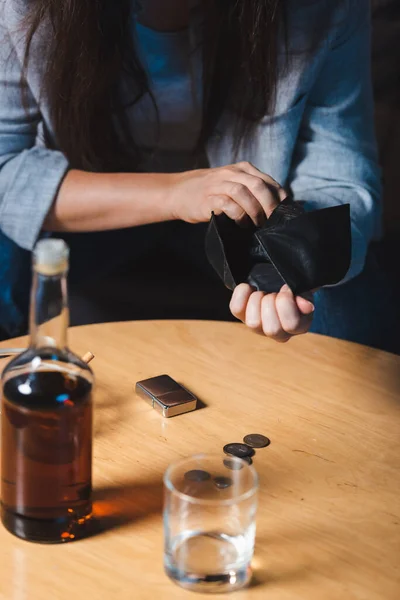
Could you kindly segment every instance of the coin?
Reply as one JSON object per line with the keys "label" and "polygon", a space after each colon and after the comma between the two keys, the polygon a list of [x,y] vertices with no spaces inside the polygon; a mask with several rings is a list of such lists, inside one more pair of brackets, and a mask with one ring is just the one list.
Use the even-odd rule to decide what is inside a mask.
{"label": "coin", "polygon": [[218,476],[213,479],[214,483],[218,489],[225,489],[231,486],[233,483],[232,479],[228,477],[222,476]]}
{"label": "coin", "polygon": [[189,481],[198,482],[203,482],[209,480],[212,476],[207,472],[203,470],[192,470],[187,472],[186,472],[184,476],[185,480]]}
{"label": "coin", "polygon": [[263,435],[259,434],[250,434],[245,436],[243,441],[249,446],[253,448],[263,448],[269,446],[270,442],[269,438]]}
{"label": "coin", "polygon": [[224,453],[230,455],[237,456],[235,457],[242,458],[248,456],[253,456],[255,452],[253,448],[252,448],[246,444],[240,443],[230,443],[225,445],[223,449]]}
{"label": "coin", "polygon": [[241,465],[239,461],[229,460],[231,459],[225,459],[223,462],[226,467],[231,470],[240,470],[242,469],[244,465],[242,463]]}

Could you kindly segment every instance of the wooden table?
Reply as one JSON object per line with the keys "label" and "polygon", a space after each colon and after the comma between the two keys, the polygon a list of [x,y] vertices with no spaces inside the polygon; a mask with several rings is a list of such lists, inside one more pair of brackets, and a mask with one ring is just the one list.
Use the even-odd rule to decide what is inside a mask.
{"label": "wooden table", "polygon": [[[242,439],[245,434],[259,432],[272,438],[270,447],[257,451],[255,462],[261,481],[254,586],[233,595],[239,599],[292,600],[398,600],[400,596],[400,358],[370,349],[313,335],[301,336],[282,346],[253,334],[240,324],[207,322],[138,322],[81,327],[70,331],[71,348],[80,353],[90,350],[97,356],[93,364],[97,377],[94,470],[96,512],[103,517],[103,533],[84,541],[58,546],[43,546],[20,541],[0,527],[0,598],[8,600],[177,600],[197,597],[171,583],[163,573],[162,559],[163,541],[161,512],[163,471],[171,461],[200,451],[219,452],[225,443]],[[166,421],[134,394],[135,381],[166,372],[195,392],[207,407]]]}

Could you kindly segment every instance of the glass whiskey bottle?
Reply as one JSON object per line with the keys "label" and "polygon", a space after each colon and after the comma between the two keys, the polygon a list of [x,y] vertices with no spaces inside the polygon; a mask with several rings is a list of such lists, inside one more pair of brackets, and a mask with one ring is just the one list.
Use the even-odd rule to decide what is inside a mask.
{"label": "glass whiskey bottle", "polygon": [[92,486],[91,481],[92,459],[92,397],[93,375],[89,366],[67,348],[67,338],[69,319],[67,295],[68,248],[63,240],[47,239],[38,242],[33,253],[33,277],[30,312],[30,343],[27,350],[13,359],[4,370],[2,380],[1,420],[2,424],[1,445],[1,520],[6,529],[18,537],[34,542],[55,543],[70,541],[86,535],[92,510]]}

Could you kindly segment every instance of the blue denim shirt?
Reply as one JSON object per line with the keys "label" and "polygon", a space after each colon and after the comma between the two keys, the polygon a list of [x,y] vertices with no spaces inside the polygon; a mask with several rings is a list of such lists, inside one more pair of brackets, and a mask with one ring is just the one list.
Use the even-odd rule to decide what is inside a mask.
{"label": "blue denim shirt", "polygon": [[[296,199],[303,200],[310,209],[321,208],[340,203],[350,203],[352,223],[352,262],[346,280],[362,272],[369,242],[380,235],[381,211],[380,203],[381,187],[373,122],[373,107],[370,65],[370,0],[288,0],[288,14],[289,66],[283,70],[279,80],[274,116],[265,116],[258,125],[251,140],[241,146],[237,157],[233,155],[231,114],[224,113],[207,146],[207,157],[211,167],[226,165],[238,160],[247,160],[285,186],[291,188]],[[26,306],[18,308],[13,290],[27,282],[16,274],[22,272],[17,266],[28,260],[29,253],[41,232],[43,222],[70,165],[62,152],[46,148],[43,138],[44,127],[52,136],[52,125],[46,100],[40,93],[43,63],[46,50],[46,35],[43,29],[34,38],[27,80],[28,111],[22,104],[20,82],[24,45],[20,24],[28,0],[0,0],[0,323],[10,334],[16,332],[22,321]],[[190,31],[196,46],[201,41],[201,23],[195,7]],[[324,27],[321,41],[308,51],[314,32]],[[197,74],[201,66],[198,53],[192,53],[193,69]],[[285,60],[282,47],[281,60]]]}

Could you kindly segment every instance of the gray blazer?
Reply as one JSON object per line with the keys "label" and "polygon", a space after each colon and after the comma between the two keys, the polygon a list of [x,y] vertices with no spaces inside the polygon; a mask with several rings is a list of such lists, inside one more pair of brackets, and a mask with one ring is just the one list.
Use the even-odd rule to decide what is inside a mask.
{"label": "gray blazer", "polygon": [[[362,270],[369,241],[380,235],[380,176],[373,125],[373,107],[370,70],[370,9],[368,0],[290,0],[289,37],[292,56],[290,67],[279,81],[275,116],[265,116],[258,125],[251,142],[241,146],[237,160],[248,160],[281,183],[292,188],[295,198],[305,200],[308,208],[320,208],[346,202],[351,204],[353,248],[352,264],[346,279],[353,277]],[[19,24],[26,0],[0,0],[0,230],[22,248],[31,249],[40,233],[46,215],[69,168],[67,159],[62,152],[46,148],[43,139],[43,126],[52,134],[52,126],[46,101],[40,96],[41,70],[46,43],[45,35],[36,35],[33,46],[33,59],[29,65],[27,95],[29,102],[28,112],[22,107],[20,81],[24,44]],[[207,154],[211,168],[233,163],[230,113],[225,113],[208,143]],[[309,56],[304,50],[307,46],[308,33],[325,21],[328,15],[331,23],[321,44]],[[193,35],[199,37],[200,31],[193,20]]]}

